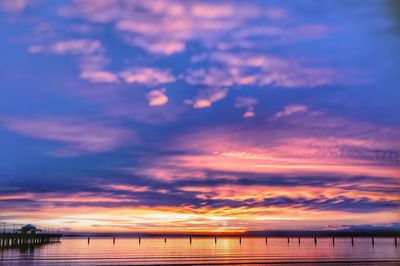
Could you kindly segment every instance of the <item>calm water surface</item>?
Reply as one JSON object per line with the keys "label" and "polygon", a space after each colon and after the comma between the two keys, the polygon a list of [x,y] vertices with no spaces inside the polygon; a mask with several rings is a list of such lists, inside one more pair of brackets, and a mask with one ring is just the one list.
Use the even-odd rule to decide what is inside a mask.
{"label": "calm water surface", "polygon": [[111,238],[92,238],[89,245],[86,238],[63,238],[62,242],[28,249],[10,249],[2,251],[0,265],[85,265],[136,264],[208,264],[212,265],[219,264],[256,264],[293,263],[297,262],[310,263],[316,263],[351,264],[357,262],[361,265],[369,264],[392,265],[400,265],[400,247],[395,247],[393,238],[375,238],[375,245],[372,246],[370,238],[354,238],[354,246],[352,246],[350,238],[336,238],[334,247],[331,238],[319,238],[316,246],[311,238],[302,238],[300,245],[297,238],[291,238],[289,245],[286,238],[268,238],[268,243],[265,242],[265,238],[242,238],[241,245],[238,238],[218,238],[217,243],[214,242],[214,238],[193,238],[191,245],[188,238],[168,238],[165,244],[163,238],[142,238],[140,245],[137,238],[117,238],[114,245]]}

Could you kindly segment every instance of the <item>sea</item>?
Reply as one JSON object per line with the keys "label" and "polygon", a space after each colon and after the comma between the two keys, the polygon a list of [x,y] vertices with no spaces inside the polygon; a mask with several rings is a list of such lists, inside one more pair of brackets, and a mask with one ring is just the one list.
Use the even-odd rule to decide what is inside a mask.
{"label": "sea", "polygon": [[317,238],[316,244],[313,237],[296,238],[272,237],[216,237],[192,237],[192,240],[188,237],[141,237],[140,242],[138,237],[108,237],[91,237],[89,242],[87,237],[64,238],[59,242],[42,245],[28,246],[17,248],[2,249],[0,255],[0,265],[314,265],[400,265],[400,246],[396,246],[394,238],[374,238],[374,245],[371,238],[361,237],[353,239],[353,244],[350,237],[336,237],[334,244],[332,238],[325,237]]}

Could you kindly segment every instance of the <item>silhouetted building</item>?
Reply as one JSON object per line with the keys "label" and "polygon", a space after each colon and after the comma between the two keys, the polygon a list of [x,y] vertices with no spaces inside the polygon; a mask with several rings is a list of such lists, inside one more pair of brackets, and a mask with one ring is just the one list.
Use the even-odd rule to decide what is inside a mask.
{"label": "silhouetted building", "polygon": [[22,226],[20,230],[21,233],[24,234],[35,234],[39,231],[41,231],[41,230],[36,228],[34,225],[30,224],[25,224],[27,225]]}

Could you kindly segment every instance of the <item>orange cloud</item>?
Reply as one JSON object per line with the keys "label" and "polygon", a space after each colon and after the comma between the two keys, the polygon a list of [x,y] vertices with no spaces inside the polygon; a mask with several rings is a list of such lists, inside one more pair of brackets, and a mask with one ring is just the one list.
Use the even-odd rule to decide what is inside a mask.
{"label": "orange cloud", "polygon": [[186,100],[185,103],[193,106],[193,108],[198,109],[205,108],[209,107],[214,103],[221,100],[226,97],[228,90],[224,88],[220,88],[222,89],[210,89],[201,91],[199,95],[193,100]]}
{"label": "orange cloud", "polygon": [[168,103],[168,98],[165,94],[166,91],[163,87],[162,89],[154,90],[153,90],[146,94],[149,102],[149,106],[160,106],[164,105]]}
{"label": "orange cloud", "polygon": [[20,215],[20,222],[31,222],[45,227],[60,228],[67,228],[72,231],[81,232],[156,232],[195,232],[199,233],[206,232],[243,232],[248,230],[283,229],[312,229],[325,227],[327,223],[331,225],[342,225],[350,221],[354,224],[360,224],[367,223],[372,220],[376,223],[389,223],[396,220],[398,213],[389,212],[371,213],[345,213],[338,211],[324,211],[322,216],[321,211],[284,207],[240,207],[236,208],[224,207],[214,209],[205,207],[195,208],[182,206],[178,207],[124,207],[116,208],[94,207],[53,207],[51,205],[44,208],[39,212],[27,210],[23,212],[10,209],[5,209],[8,215]]}

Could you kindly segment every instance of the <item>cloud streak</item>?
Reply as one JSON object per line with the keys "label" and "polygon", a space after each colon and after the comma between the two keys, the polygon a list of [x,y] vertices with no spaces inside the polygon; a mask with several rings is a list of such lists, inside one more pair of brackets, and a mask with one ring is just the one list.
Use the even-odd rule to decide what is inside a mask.
{"label": "cloud streak", "polygon": [[137,136],[133,131],[118,127],[110,127],[104,124],[82,120],[78,118],[59,118],[50,117],[48,118],[9,118],[0,120],[2,125],[11,131],[34,138],[57,142],[64,143],[65,147],[54,152],[55,155],[66,156],[84,153],[108,152],[124,145],[125,142],[132,143],[137,142]]}

